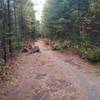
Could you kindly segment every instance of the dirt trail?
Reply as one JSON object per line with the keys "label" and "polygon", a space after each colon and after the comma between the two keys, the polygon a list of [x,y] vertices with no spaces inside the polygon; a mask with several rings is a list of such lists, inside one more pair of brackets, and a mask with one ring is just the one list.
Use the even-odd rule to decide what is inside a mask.
{"label": "dirt trail", "polygon": [[36,45],[40,47],[41,51],[41,53],[31,54],[21,54],[19,59],[14,66],[15,68],[16,66],[16,73],[12,81],[6,86],[5,87],[7,91],[5,92],[2,91],[1,95],[0,96],[0,100],[100,100],[100,76],[98,76],[93,72],[95,72],[93,68],[89,65],[88,64],[81,61],[78,57],[68,54],[68,55],[54,51],[52,51],[50,47],[46,46],[43,41],[39,41],[35,43],[37,44]]}

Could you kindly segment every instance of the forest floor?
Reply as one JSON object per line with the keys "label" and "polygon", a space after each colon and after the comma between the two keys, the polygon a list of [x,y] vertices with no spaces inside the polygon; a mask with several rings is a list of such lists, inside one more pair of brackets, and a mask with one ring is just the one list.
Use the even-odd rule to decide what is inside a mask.
{"label": "forest floor", "polygon": [[100,100],[100,66],[98,65],[89,64],[89,63],[81,59],[76,55],[75,55],[68,53],[67,54],[58,52],[59,51],[53,51],[50,46],[45,45],[43,41],[40,40],[35,43],[35,44],[40,47],[41,52],[40,53],[30,54],[24,53],[19,55],[18,60],[12,65],[15,70],[11,81],[4,83],[6,84],[2,83],[0,86],[0,100]]}

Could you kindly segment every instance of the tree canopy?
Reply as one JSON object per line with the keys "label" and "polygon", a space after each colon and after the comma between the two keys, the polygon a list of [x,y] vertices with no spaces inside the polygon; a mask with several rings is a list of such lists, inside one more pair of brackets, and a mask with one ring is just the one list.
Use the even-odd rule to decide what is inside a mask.
{"label": "tree canopy", "polygon": [[[94,52],[96,48],[100,48],[100,5],[100,0],[46,0],[46,2],[44,6],[44,9],[42,15],[41,32],[44,36],[49,38],[54,41],[59,41],[60,43],[66,41],[68,42],[67,46],[68,46],[70,42],[71,47],[72,46],[81,48],[83,53],[83,51],[85,52],[90,51],[86,49],[92,49]],[[61,45],[65,43],[60,44]],[[84,49],[85,47],[85,50],[82,50]],[[99,53],[98,55],[100,55]]]}

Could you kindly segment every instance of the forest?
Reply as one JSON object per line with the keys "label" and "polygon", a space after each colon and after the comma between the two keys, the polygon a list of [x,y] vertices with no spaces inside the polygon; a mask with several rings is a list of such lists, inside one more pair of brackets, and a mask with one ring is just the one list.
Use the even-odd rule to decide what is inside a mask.
{"label": "forest", "polygon": [[31,0],[0,0],[0,57],[3,58],[5,63],[8,61],[6,60],[10,58],[9,57],[13,54],[15,50],[19,50],[21,47],[21,41],[23,41],[25,39],[34,38],[35,36],[35,26],[36,22],[35,17],[35,10],[34,12],[33,4]]}
{"label": "forest", "polygon": [[1,55],[0,55],[5,61],[6,62],[8,56],[8,59],[10,55],[16,48],[16,50],[21,48],[21,44],[20,44],[24,39],[28,39],[30,38],[34,39],[39,32],[41,36],[44,37],[49,38],[52,42],[53,49],[61,50],[66,49],[72,48],[76,48],[77,52],[79,52],[80,56],[84,57],[92,61],[99,61],[100,59],[100,12],[100,8],[99,3],[100,5],[100,0],[73,0],[67,1],[69,0],[46,0],[42,14],[41,18],[41,22],[40,27],[38,21],[36,21],[35,14],[34,5],[32,1],[30,0],[22,0],[24,1],[18,0],[1,0],[0,3],[0,49]]}
{"label": "forest", "polygon": [[62,50],[62,49],[71,48],[76,48],[77,52],[80,52],[79,55],[88,59],[92,61],[100,61],[100,0],[47,0],[44,7],[42,18],[41,29],[41,33],[46,37],[50,38],[53,42],[53,49]]}
{"label": "forest", "polygon": [[[0,100],[100,100],[100,0],[6,0],[0,0]],[[37,13],[40,13],[36,10],[36,6],[39,9],[41,14],[41,19],[37,19],[40,15]],[[44,2],[42,9],[40,4]],[[37,5],[37,1],[40,3]]]}
{"label": "forest", "polygon": [[37,20],[35,15],[36,11],[34,9],[34,3],[30,0],[1,0],[0,3],[0,57],[1,65],[3,64],[1,63],[6,63],[11,56],[14,55],[15,51],[19,52],[22,47],[22,43],[24,40],[35,39],[40,36],[40,38],[48,38],[51,42],[53,50],[58,50],[62,51],[67,49],[76,51],[76,52],[81,58],[85,58],[93,62],[99,62],[100,60],[100,8],[99,3],[100,5],[100,0],[69,0],[46,0],[44,6],[42,13],[41,20],[40,22]]}

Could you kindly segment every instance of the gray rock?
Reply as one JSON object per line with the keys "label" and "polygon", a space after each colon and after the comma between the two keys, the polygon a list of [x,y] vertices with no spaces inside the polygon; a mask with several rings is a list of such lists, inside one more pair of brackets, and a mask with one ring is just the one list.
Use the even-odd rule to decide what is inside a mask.
{"label": "gray rock", "polygon": [[40,52],[40,48],[38,46],[34,46],[33,48],[32,46],[30,53],[39,53]]}

